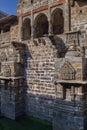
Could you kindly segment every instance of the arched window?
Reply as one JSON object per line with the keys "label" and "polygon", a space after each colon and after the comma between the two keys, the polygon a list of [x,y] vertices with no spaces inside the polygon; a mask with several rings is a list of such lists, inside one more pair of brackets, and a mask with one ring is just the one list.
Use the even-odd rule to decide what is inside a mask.
{"label": "arched window", "polygon": [[22,29],[23,36],[23,40],[27,40],[31,38],[31,25],[30,20],[31,19],[27,18],[23,21],[23,29],[22,27],[23,31]]}
{"label": "arched window", "polygon": [[63,11],[60,9],[58,8],[54,10],[52,14],[52,19],[53,33],[54,35],[61,34],[64,32],[64,24]]}
{"label": "arched window", "polygon": [[35,29],[34,36],[36,38],[41,37],[45,35],[46,34],[48,34],[48,23],[47,16],[44,14],[40,14],[40,15],[36,17],[34,24],[34,31]]}

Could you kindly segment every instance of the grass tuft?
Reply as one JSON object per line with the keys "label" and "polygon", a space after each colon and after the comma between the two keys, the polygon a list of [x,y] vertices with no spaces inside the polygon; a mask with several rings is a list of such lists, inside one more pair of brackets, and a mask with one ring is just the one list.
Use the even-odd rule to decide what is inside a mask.
{"label": "grass tuft", "polygon": [[39,119],[34,118],[32,117],[24,116],[20,118],[14,121],[15,120],[11,120],[3,117],[1,118],[0,119],[0,130],[52,130],[52,124],[47,121],[43,121]]}

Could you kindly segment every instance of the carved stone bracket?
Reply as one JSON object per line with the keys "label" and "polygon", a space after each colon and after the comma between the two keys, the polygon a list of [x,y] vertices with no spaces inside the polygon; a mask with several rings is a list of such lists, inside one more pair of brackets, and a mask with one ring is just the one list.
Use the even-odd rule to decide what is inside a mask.
{"label": "carved stone bracket", "polygon": [[77,31],[66,32],[66,41],[68,45],[78,45],[79,47],[80,43],[80,37],[81,33],[78,29]]}

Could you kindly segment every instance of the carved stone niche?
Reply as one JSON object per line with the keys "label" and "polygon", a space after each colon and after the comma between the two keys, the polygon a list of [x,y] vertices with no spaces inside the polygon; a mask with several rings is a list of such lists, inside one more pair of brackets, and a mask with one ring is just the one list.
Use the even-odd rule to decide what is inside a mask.
{"label": "carved stone niche", "polygon": [[10,65],[6,64],[3,66],[3,76],[6,77],[10,77],[11,76],[11,72]]}
{"label": "carved stone niche", "polygon": [[85,48],[83,47],[78,46],[74,45],[71,45],[70,47],[69,45],[66,53],[65,58],[72,57],[84,57],[85,55]]}
{"label": "carved stone niche", "polygon": [[75,78],[76,72],[74,68],[70,63],[71,62],[66,61],[65,62],[61,68],[60,71],[62,81],[63,80],[75,80]]}
{"label": "carved stone niche", "polygon": [[24,68],[23,63],[24,65],[25,48],[24,50],[25,46],[23,43],[16,42],[12,42],[8,44],[8,46],[5,45],[1,46],[0,47],[0,66],[1,64],[0,69],[1,69],[0,73],[0,76],[6,77],[17,76],[15,77],[19,76],[23,76]]}
{"label": "carved stone niche", "polygon": [[1,52],[0,61],[3,62],[1,61],[6,61],[7,59],[6,53],[5,52]]}
{"label": "carved stone niche", "polygon": [[66,43],[69,45],[75,45],[80,46],[80,38],[81,32],[79,31],[70,31],[72,32],[67,32],[66,35]]}

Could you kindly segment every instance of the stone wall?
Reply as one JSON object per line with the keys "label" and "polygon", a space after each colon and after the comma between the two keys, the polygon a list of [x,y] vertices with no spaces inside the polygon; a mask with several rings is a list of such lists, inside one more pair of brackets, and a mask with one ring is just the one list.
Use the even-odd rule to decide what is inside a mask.
{"label": "stone wall", "polygon": [[15,26],[11,26],[10,31],[6,32],[1,32],[0,35],[0,43],[8,43],[12,41],[19,41],[19,26],[17,25],[13,25]]}
{"label": "stone wall", "polygon": [[10,33],[11,41],[19,41],[19,25],[14,25],[16,26],[12,26],[11,29]]}
{"label": "stone wall", "polygon": [[0,98],[1,102],[1,109],[0,107],[1,111],[1,116],[3,116],[11,119],[14,120],[18,117],[24,114],[24,95],[23,97],[24,90],[22,84],[23,86],[23,80],[19,79],[17,79],[13,81],[14,83],[8,81],[6,85],[6,82],[8,80],[4,79],[2,80],[6,81],[2,83],[2,85],[0,85],[1,87],[1,94]]}
{"label": "stone wall", "polygon": [[25,53],[24,51],[25,45],[21,43],[15,42],[16,41],[10,43],[4,42],[6,43],[0,43],[0,88],[1,92],[0,97],[0,105],[1,115],[7,117],[11,119],[15,119],[23,114],[24,114],[24,57]]}
{"label": "stone wall", "polygon": [[[21,86],[21,82],[18,90],[18,85],[14,84],[15,88],[13,91],[16,95],[12,97],[12,104],[15,97],[14,105],[12,111],[13,111],[16,104],[15,114],[20,115],[18,109],[21,108],[21,104],[24,103],[24,110],[25,114],[51,121],[53,121],[53,130],[82,130],[86,129],[87,115],[86,116],[87,111],[87,107],[86,103],[87,97],[87,55],[87,46],[86,44],[87,40],[86,36],[87,36],[86,32],[87,28],[86,19],[87,2],[81,0],[77,1],[71,0],[69,4],[67,0],[56,0],[48,1],[50,0],[35,1],[32,4],[25,0],[20,1],[17,8],[19,21],[18,25],[12,26],[10,32],[0,34],[0,44],[2,47],[4,42],[6,43],[5,45],[11,41],[20,41],[26,44],[26,53],[23,52],[23,48],[20,47],[15,50],[21,52],[21,59],[18,54],[17,61],[20,61],[20,64],[16,63],[11,71],[11,73],[13,69],[15,72],[14,76],[22,76],[23,73],[21,73],[23,70],[25,79],[23,86]],[[10,88],[6,89],[2,89],[2,97],[1,99],[2,103],[1,105],[3,109],[1,109],[3,113],[7,114],[4,108],[4,105],[7,106],[6,110],[9,111],[9,103],[6,103],[6,99],[9,94]],[[38,32],[43,35],[35,37],[35,33]],[[48,25],[45,31],[43,24]],[[24,32],[28,33],[25,39],[24,36]],[[24,66],[19,66],[24,62]],[[57,15],[59,19],[56,19]],[[8,94],[4,96],[6,92]],[[19,45],[17,42],[16,46]],[[2,49],[0,53],[1,56]],[[5,66],[2,64],[3,68]],[[12,60],[15,61],[15,58]],[[60,18],[61,20],[58,22]],[[39,19],[42,18],[43,20]],[[28,27],[29,24],[29,29]],[[56,29],[56,34],[55,32]],[[44,31],[42,32],[39,31]],[[17,81],[20,82],[22,81]]]}
{"label": "stone wall", "polygon": [[74,6],[72,7],[71,8],[71,29],[75,31],[76,30],[80,30],[81,32],[81,37],[80,42],[81,40],[81,45],[84,46],[85,45],[86,47],[87,37],[87,22],[86,24],[87,18],[87,13],[86,15],[87,9],[87,3],[85,0],[84,2],[81,0],[77,1],[76,1]]}
{"label": "stone wall", "polygon": [[42,37],[44,38],[36,39],[30,42],[30,40],[27,45],[28,45],[27,55],[26,64],[26,74],[25,72],[26,80],[25,85],[27,85],[27,90],[25,99],[26,103],[26,112],[28,115],[32,115],[38,117],[42,119],[52,120],[53,118],[53,110],[54,106],[55,92],[54,81],[55,69],[54,62],[54,58],[57,57],[57,49],[54,48],[50,39],[46,37]]}
{"label": "stone wall", "polygon": [[[42,119],[46,119],[52,121],[53,119],[53,126],[54,130],[60,129],[61,130],[68,130],[72,129],[76,130],[84,129],[84,124],[86,127],[86,116],[87,115],[83,116],[86,111],[83,104],[85,104],[84,99],[86,96],[86,78],[87,80],[86,71],[86,55],[87,51],[86,46],[86,8],[87,2],[77,1],[72,0],[68,1],[67,0],[63,1],[64,0],[54,1],[56,0],[51,1],[47,0],[46,1],[32,1],[35,3],[27,3],[27,1],[23,1],[19,3],[17,10],[19,18],[20,40],[26,44],[27,46],[26,50],[27,54],[25,68],[25,75],[26,79],[25,84],[25,106],[26,114],[41,118]],[[36,29],[35,24],[38,32],[38,19],[41,13],[45,15],[48,21],[45,20],[46,24],[49,24],[48,32],[46,31],[47,35],[42,36],[35,39],[34,32]],[[31,35],[31,39],[23,39],[23,28],[24,22],[27,18],[31,20],[31,24],[29,21],[29,28],[31,25]],[[53,24],[54,17],[56,16],[60,17],[62,25],[58,26],[57,18]],[[54,27],[58,29],[57,33],[60,34],[57,36],[53,35],[55,31],[53,32]],[[42,22],[40,20],[39,24]],[[61,32],[61,28],[62,30],[62,35]],[[43,31],[43,25],[42,28]],[[59,27],[62,26],[62,28]],[[86,104],[85,107],[86,109]]]}

